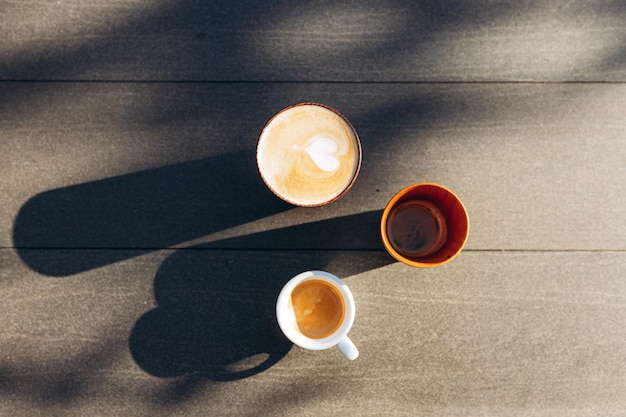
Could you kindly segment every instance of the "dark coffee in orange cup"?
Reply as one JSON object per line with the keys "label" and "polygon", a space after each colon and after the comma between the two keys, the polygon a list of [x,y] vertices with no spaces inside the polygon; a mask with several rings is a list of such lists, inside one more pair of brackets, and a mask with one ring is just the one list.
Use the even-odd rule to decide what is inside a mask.
{"label": "dark coffee in orange cup", "polygon": [[406,187],[395,195],[386,206],[383,212],[380,225],[383,243],[388,252],[397,260],[408,265],[416,267],[435,267],[448,262],[456,256],[463,248],[467,240],[469,232],[469,220],[467,212],[461,200],[450,190],[440,185],[432,183],[420,183]]}

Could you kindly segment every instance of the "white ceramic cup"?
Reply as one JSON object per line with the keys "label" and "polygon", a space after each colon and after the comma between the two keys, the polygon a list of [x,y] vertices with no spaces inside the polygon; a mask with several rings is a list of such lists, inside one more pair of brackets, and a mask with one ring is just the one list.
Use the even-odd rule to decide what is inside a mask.
{"label": "white ceramic cup", "polygon": [[[313,350],[322,350],[337,346],[347,359],[353,360],[358,357],[359,351],[347,335],[354,322],[355,314],[355,304],[353,296],[346,284],[337,277],[327,272],[313,270],[304,272],[294,277],[285,284],[278,297],[276,307],[277,320],[280,327],[285,336],[295,344],[303,348]],[[311,338],[302,333],[298,325],[292,302],[292,294],[298,286],[308,280],[320,280],[324,281],[336,289],[343,301],[344,311],[343,318],[336,330],[328,336],[321,338]]]}

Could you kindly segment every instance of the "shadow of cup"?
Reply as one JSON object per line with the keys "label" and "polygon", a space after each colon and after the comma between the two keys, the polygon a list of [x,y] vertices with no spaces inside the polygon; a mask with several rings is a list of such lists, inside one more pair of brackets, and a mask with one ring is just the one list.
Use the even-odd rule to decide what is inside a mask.
{"label": "shadow of cup", "polygon": [[[32,269],[47,276],[64,277],[114,263],[154,250],[171,246],[290,209],[289,205],[274,197],[263,184],[256,171],[253,152],[238,152],[148,170],[70,186],[44,192],[33,197],[23,205],[17,216],[13,232],[14,244],[21,259]],[[57,249],[51,257],[50,251],[35,250],[40,248]],[[128,250],[99,250],[97,249],[123,248]],[[66,250],[62,249],[91,249],[87,250]]]}
{"label": "shadow of cup", "polygon": [[[390,257],[382,249],[377,232],[380,211],[371,211],[247,235],[177,250],[163,262],[154,279],[154,295],[157,306],[140,317],[132,330],[129,341],[129,347],[134,360],[145,372],[158,377],[174,377],[196,374],[218,382],[245,378],[264,371],[279,361],[290,351],[292,344],[282,333],[276,315],[276,304],[280,291],[291,278],[309,269],[328,269],[343,277],[348,277],[390,264]],[[311,250],[350,247],[346,244],[363,249],[351,251],[331,250]]]}
{"label": "shadow of cup", "polygon": [[292,345],[281,333],[275,318],[275,298],[283,282],[281,275],[270,259],[238,257],[237,253],[222,251],[203,251],[198,247],[193,250],[179,250],[165,261],[155,277],[154,288],[157,307],[143,315],[134,326],[129,341],[129,348],[136,363],[149,374],[160,377],[173,377],[194,374],[200,374],[212,380],[221,381],[241,379],[258,373],[270,367],[286,355]]}

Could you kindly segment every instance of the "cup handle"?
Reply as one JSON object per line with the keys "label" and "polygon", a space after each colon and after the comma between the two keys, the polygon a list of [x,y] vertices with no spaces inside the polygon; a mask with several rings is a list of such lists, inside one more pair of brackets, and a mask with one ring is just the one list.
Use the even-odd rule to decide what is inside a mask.
{"label": "cup handle", "polygon": [[342,354],[349,360],[355,360],[359,356],[359,352],[357,348],[351,340],[346,336],[337,345]]}

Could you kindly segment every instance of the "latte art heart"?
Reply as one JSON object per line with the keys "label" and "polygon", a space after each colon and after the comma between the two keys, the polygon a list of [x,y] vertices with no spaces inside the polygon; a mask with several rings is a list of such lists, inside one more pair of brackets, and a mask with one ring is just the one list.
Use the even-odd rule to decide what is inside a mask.
{"label": "latte art heart", "polygon": [[336,141],[322,136],[317,136],[310,139],[306,146],[305,144],[304,150],[318,167],[325,172],[334,172],[340,169],[340,161],[335,155],[339,155],[339,147]]}
{"label": "latte art heart", "polygon": [[262,131],[257,148],[257,163],[263,180],[274,193],[286,201],[296,205],[313,206],[326,204],[341,196],[351,185],[359,172],[361,157],[361,149],[358,137],[350,123],[339,113],[323,105],[312,103],[305,103],[290,107],[280,112],[271,119]]}

